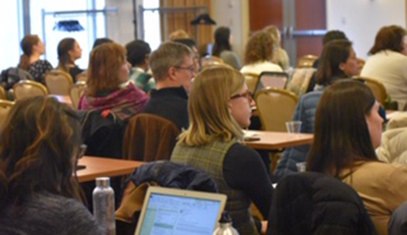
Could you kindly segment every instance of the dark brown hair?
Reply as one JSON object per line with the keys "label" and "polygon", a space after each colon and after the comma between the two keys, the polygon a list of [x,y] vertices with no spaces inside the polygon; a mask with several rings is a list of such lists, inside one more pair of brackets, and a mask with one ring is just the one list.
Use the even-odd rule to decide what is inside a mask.
{"label": "dark brown hair", "polygon": [[46,97],[39,96],[22,100],[17,102],[10,112],[6,120],[0,139],[0,208],[7,206],[19,206],[25,202],[25,200],[37,192],[47,192],[73,198],[80,199],[81,196],[74,166],[76,160],[74,155],[78,152],[81,143],[80,124],[76,115],[73,110],[66,105],[60,103],[52,97]]}
{"label": "dark brown hair", "polygon": [[100,45],[93,49],[90,57],[88,69],[87,90],[87,94],[91,96],[96,96],[96,93],[103,91],[110,91],[119,88],[120,83],[119,78],[119,72],[120,68],[126,61],[126,49],[119,44],[112,42],[114,43],[109,43]]}
{"label": "dark brown hair", "polygon": [[264,61],[271,61],[271,60],[273,56],[273,50],[276,44],[276,41],[272,38],[271,34],[265,31],[258,31],[253,34],[246,45],[245,51],[244,64],[246,65]]}
{"label": "dark brown hair", "polygon": [[347,76],[341,68],[340,70],[340,64],[346,62],[350,56],[352,48],[352,42],[345,40],[335,40],[326,44],[323,49],[318,69],[316,76],[318,84],[326,86],[331,84],[335,80],[339,78],[344,78]]}
{"label": "dark brown hair", "polygon": [[222,52],[222,51],[226,50],[227,51],[231,51],[232,49],[229,39],[230,39],[231,32],[229,28],[227,27],[220,27],[216,29],[214,36],[215,41],[213,49],[212,55],[217,56],[219,57]]}
{"label": "dark brown hair", "polygon": [[378,160],[373,146],[365,116],[371,112],[372,108],[376,101],[375,97],[369,87],[362,82],[349,79],[337,81],[326,89],[323,94],[317,107],[315,123],[314,142],[310,150],[308,157],[307,170],[319,172],[328,174],[338,178],[342,177],[343,169],[352,169],[356,161],[376,161]]}
{"label": "dark brown hair", "polygon": [[23,52],[23,53],[20,58],[20,61],[18,67],[24,70],[28,70],[30,63],[30,57],[33,53],[33,47],[38,44],[40,40],[38,36],[39,35],[26,35],[22,40],[20,43],[20,46]]}
{"label": "dark brown hair", "polygon": [[74,62],[69,54],[69,51],[74,49],[75,44],[76,40],[73,38],[65,38],[60,41],[57,48],[58,59],[59,61],[57,68],[57,69],[62,70],[68,73],[69,73],[69,64],[73,64]]}
{"label": "dark brown hair", "polygon": [[369,50],[369,55],[373,55],[383,50],[389,50],[397,52],[402,52],[404,48],[403,43],[404,37],[406,34],[406,30],[403,28],[399,26],[393,25],[389,26],[386,26],[381,28],[377,34],[375,38],[375,42],[373,47]]}

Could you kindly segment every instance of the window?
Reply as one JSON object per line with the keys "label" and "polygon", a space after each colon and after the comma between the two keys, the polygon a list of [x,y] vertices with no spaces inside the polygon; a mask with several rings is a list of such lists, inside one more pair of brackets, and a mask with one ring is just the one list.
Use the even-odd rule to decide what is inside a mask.
{"label": "window", "polygon": [[2,70],[12,66],[15,67],[19,62],[20,53],[19,44],[20,40],[22,36],[22,30],[21,5],[21,1],[9,0],[2,0],[1,7],[2,5],[2,12],[0,15],[0,32],[2,32],[2,36],[0,38],[0,49],[1,53],[0,60],[0,70]]}
{"label": "window", "polygon": [[[144,41],[148,42],[152,50],[154,50],[158,48],[161,44],[160,19],[160,15],[158,11],[144,11],[143,18],[144,25],[143,26],[144,31],[143,33],[144,37]],[[159,0],[149,0],[147,1],[143,1],[143,7],[146,8],[159,8],[160,6]]]}
{"label": "window", "polygon": [[[58,63],[57,47],[59,42],[63,39],[68,37],[73,38],[78,42],[82,49],[82,58],[76,61],[76,64],[81,68],[87,68],[89,56],[88,56],[93,44],[94,40],[99,37],[105,37],[106,33],[105,16],[103,13],[81,13],[76,11],[82,11],[98,9],[99,10],[105,8],[105,0],[72,0],[68,1],[62,0],[30,0],[30,11],[31,33],[39,35],[46,45],[46,52],[44,56],[55,68]],[[77,20],[84,29],[83,31],[68,32],[55,29],[55,26],[61,21],[66,21],[69,20]]]}

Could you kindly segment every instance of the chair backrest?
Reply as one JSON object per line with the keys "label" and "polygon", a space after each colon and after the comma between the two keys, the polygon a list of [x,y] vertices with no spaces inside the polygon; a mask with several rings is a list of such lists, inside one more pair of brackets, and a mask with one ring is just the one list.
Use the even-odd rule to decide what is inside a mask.
{"label": "chair backrest", "polygon": [[259,79],[259,81],[256,88],[256,92],[265,88],[275,88],[284,89],[288,80],[288,74],[283,72],[271,72],[265,71],[260,74],[258,81]]}
{"label": "chair backrest", "polygon": [[224,62],[220,57],[214,56],[208,56],[210,55],[206,56],[202,58],[201,59],[201,64],[202,68],[206,67],[210,65],[224,64]]}
{"label": "chair backrest", "polygon": [[70,95],[72,102],[73,107],[78,108],[79,103],[80,99],[83,94],[86,87],[86,83],[83,81],[78,81],[75,85],[71,86],[70,93]]}
{"label": "chair backrest", "polygon": [[73,84],[73,80],[70,74],[60,70],[53,70],[48,72],[45,76],[45,82],[48,89],[51,94],[64,95],[70,95],[70,89]]}
{"label": "chair backrest", "polygon": [[40,83],[28,80],[24,80],[15,84],[13,87],[15,99],[17,100],[30,97],[39,96],[44,96],[48,95],[48,91],[46,87]]}
{"label": "chair backrest", "polygon": [[383,84],[379,81],[373,79],[362,77],[362,78],[365,82],[366,85],[371,89],[375,96],[378,102],[382,104],[384,106],[386,101],[387,95],[386,89],[385,88]]}
{"label": "chair backrest", "polygon": [[256,89],[259,79],[259,74],[253,73],[243,73],[244,77],[245,77],[245,81],[249,91],[252,93],[254,93]]}
{"label": "chair backrest", "polygon": [[1,86],[3,86],[7,91],[13,87],[14,85],[15,84],[22,80],[34,80],[34,79],[30,73],[20,68],[16,67],[11,67],[7,69],[2,71],[0,77]]}
{"label": "chair backrest", "polygon": [[312,68],[313,64],[318,58],[317,56],[308,54],[310,55],[305,55],[300,58],[299,59],[297,65],[298,68]]}
{"label": "chair backrest", "polygon": [[259,112],[263,130],[270,131],[287,132],[285,123],[291,120],[298,102],[298,97],[294,94],[288,91],[274,88],[271,88],[258,92],[255,97],[257,108]]}
{"label": "chair backrest", "polygon": [[316,71],[316,69],[312,68],[298,68],[293,71],[291,78],[286,87],[287,90],[292,92],[298,96],[301,96],[306,93],[309,87],[311,80],[314,75]]}
{"label": "chair backrest", "polygon": [[77,76],[76,74],[76,81],[79,82],[81,81],[86,82],[87,80],[87,72],[85,71],[81,73],[80,72]]}
{"label": "chair backrest", "polygon": [[176,139],[180,132],[174,123],[164,118],[154,115],[141,113],[131,118],[127,127],[124,137],[123,158],[126,159],[144,161],[169,160],[173,149],[176,143]]}
{"label": "chair backrest", "polygon": [[15,103],[7,100],[4,100],[0,99],[0,129],[2,129],[8,115],[8,114],[13,106],[14,104]]}
{"label": "chair backrest", "polygon": [[0,99],[6,100],[7,98],[7,96],[5,90],[3,86],[0,86]]}

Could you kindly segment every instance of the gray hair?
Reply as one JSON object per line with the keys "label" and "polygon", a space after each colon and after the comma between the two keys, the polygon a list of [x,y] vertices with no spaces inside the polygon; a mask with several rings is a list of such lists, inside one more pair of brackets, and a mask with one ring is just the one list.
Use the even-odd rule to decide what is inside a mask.
{"label": "gray hair", "polygon": [[155,79],[158,80],[164,79],[167,75],[169,68],[175,66],[181,66],[185,62],[184,60],[185,56],[193,57],[193,53],[190,48],[180,43],[174,42],[165,42],[156,50],[151,54],[150,59],[150,66],[152,70]]}

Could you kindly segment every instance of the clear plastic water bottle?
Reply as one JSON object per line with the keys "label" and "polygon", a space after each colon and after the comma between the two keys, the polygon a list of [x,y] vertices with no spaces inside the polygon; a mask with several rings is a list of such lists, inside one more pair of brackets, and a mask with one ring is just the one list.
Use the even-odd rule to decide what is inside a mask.
{"label": "clear plastic water bottle", "polygon": [[107,235],[116,235],[115,220],[115,209],[114,194],[114,190],[110,186],[110,178],[106,177],[100,177],[96,179],[96,187],[93,191],[93,214],[97,223],[105,229]]}
{"label": "clear plastic water bottle", "polygon": [[232,220],[228,213],[227,212],[223,212],[220,220],[217,227],[213,233],[213,235],[239,235],[238,231],[232,226]]}

